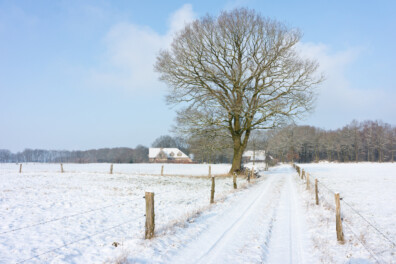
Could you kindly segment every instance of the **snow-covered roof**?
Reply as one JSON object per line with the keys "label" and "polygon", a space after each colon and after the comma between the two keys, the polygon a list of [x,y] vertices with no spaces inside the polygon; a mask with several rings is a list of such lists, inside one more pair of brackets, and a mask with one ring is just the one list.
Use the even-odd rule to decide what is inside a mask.
{"label": "snow-covered roof", "polygon": [[156,158],[157,156],[161,151],[162,150],[168,157],[169,158],[189,158],[188,156],[177,148],[149,148],[149,158]]}
{"label": "snow-covered roof", "polygon": [[254,150],[247,150],[249,151],[245,151],[242,156],[245,157],[249,157],[252,161],[254,156],[255,160],[264,160],[266,159],[266,155],[265,150],[258,150],[252,151]]}

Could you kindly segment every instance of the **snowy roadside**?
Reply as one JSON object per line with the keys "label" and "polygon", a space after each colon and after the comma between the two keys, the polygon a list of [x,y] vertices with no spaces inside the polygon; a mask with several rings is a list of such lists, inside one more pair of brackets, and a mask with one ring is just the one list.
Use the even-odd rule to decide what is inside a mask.
{"label": "snowy roadside", "polygon": [[[337,164],[321,163],[317,164],[299,164],[310,174],[311,184],[314,178],[319,178],[319,196],[320,206],[315,205],[315,198],[312,184],[311,190],[307,192],[305,181],[300,180],[296,173],[295,180],[299,186],[299,191],[302,196],[310,233],[312,237],[315,251],[322,263],[396,263],[396,248],[392,243],[395,238],[394,219],[396,219],[395,201],[396,177],[395,179],[396,166],[392,164],[375,164],[371,163],[353,164]],[[339,191],[344,200],[341,200],[341,209],[345,239],[345,245],[340,245],[336,239],[335,225],[334,196],[333,191]],[[369,224],[373,224],[377,231]]]}

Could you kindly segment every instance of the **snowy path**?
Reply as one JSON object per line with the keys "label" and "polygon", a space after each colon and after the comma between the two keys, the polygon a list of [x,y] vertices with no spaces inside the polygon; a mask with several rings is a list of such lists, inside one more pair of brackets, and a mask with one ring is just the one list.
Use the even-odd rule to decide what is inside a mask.
{"label": "snowy path", "polygon": [[304,219],[300,212],[301,212],[298,202],[297,194],[292,176],[286,176],[286,182],[283,188],[282,192],[276,220],[273,230],[273,238],[269,246],[269,250],[270,254],[268,260],[269,263],[313,263],[309,258],[308,252],[305,252],[304,249],[312,249],[309,245],[309,239],[304,234],[303,223]]}
{"label": "snowy path", "polygon": [[297,200],[297,194],[292,177],[296,177],[290,167],[283,166],[270,171],[267,179],[259,183],[238,200],[231,209],[225,211],[210,221],[209,227],[184,247],[179,249],[169,262],[174,263],[311,263],[304,251],[309,240],[303,231],[302,226],[304,219],[300,213],[300,209]]}

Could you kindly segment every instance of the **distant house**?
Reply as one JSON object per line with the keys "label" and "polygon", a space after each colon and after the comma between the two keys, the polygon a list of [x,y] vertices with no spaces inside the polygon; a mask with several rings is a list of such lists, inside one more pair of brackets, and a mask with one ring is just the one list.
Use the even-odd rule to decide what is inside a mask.
{"label": "distant house", "polygon": [[266,159],[266,154],[265,150],[258,150],[252,151],[254,150],[247,150],[249,151],[245,151],[242,156],[243,162],[253,162],[253,160],[256,162],[264,162]]}
{"label": "distant house", "polygon": [[177,148],[149,148],[149,162],[152,163],[192,163],[192,160],[184,153]]}

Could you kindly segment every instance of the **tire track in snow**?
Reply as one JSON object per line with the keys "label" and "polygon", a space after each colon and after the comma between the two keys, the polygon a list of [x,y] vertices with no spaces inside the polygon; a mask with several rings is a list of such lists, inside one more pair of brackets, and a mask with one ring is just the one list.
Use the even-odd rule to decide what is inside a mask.
{"label": "tire track in snow", "polygon": [[[259,207],[254,214],[254,220],[249,219],[248,228],[240,229],[232,238],[233,240],[238,241],[238,243],[227,245],[227,250],[226,254],[223,252],[220,259],[225,263],[263,263],[265,258],[268,253],[268,245],[272,235],[272,229],[276,218],[277,210],[280,199],[280,193],[281,189],[284,184],[284,178],[277,178],[270,187],[269,193],[266,196],[260,203]],[[242,255],[236,254],[234,253],[239,251]]]}
{"label": "tire track in snow", "polygon": [[[263,248],[261,257],[262,263],[266,263],[268,257],[269,251],[268,247],[270,242],[272,238],[273,230],[273,228],[277,213],[277,210],[278,204],[275,209],[275,206],[272,211],[272,215],[270,221],[269,221],[267,230],[263,245],[262,246]],[[277,205],[279,202],[278,200],[278,202]]]}
{"label": "tire track in snow", "polygon": [[282,176],[287,178],[282,191],[280,204],[279,204],[277,217],[275,223],[272,239],[270,243],[269,249],[268,263],[311,263],[305,254],[303,248],[309,248],[309,238],[303,234],[305,234],[302,224],[303,218],[300,212],[299,204],[297,202],[297,195],[293,179],[292,180],[293,174],[289,173]]}

